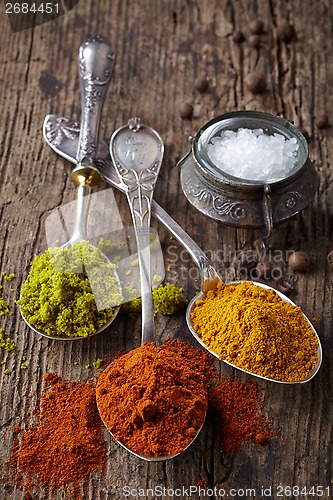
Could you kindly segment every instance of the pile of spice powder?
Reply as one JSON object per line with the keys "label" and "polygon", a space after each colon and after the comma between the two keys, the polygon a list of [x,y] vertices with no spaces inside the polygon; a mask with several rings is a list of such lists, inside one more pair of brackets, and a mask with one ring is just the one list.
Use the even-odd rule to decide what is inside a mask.
{"label": "pile of spice powder", "polygon": [[[113,317],[115,310],[110,305],[119,305],[122,301],[122,296],[119,292],[117,281],[114,271],[115,266],[105,260],[99,249],[90,246],[88,241],[83,241],[68,248],[50,248],[43,254],[35,257],[30,270],[27,281],[23,284],[20,298],[17,302],[21,309],[23,315],[32,327],[50,336],[59,337],[84,337],[93,334]],[[98,297],[98,308],[95,302]],[[89,275],[85,270],[89,268]]]}
{"label": "pile of spice powder", "polygon": [[269,422],[266,416],[262,410],[263,392],[263,388],[255,381],[246,381],[236,380],[230,377],[223,376],[209,392],[209,414],[210,420],[213,424],[217,434],[217,444],[221,447],[222,451],[227,453],[236,451],[247,442],[254,440],[261,445],[265,444],[268,440],[277,435],[273,422]]}
{"label": "pile of spice powder", "polygon": [[[189,302],[183,296],[183,288],[170,283],[166,283],[152,287],[152,295],[154,306],[154,313],[155,317],[159,313],[167,316],[174,314],[186,305]],[[141,313],[141,297],[135,297],[135,298],[127,302],[122,305],[121,312],[131,315],[135,315]],[[132,288],[128,286],[124,289],[130,293]],[[136,289],[133,289],[133,293],[136,293]]]}
{"label": "pile of spice powder", "polygon": [[[104,427],[99,416],[96,404],[94,383],[90,381],[80,383],[64,381],[54,373],[47,373],[44,377],[45,384],[41,398],[39,410],[36,411],[36,426],[27,429],[15,442],[9,464],[12,471],[12,477],[19,480],[19,487],[27,492],[34,488],[38,489],[43,488],[47,493],[62,487],[72,489],[67,498],[80,498],[80,485],[92,473],[100,474],[107,461],[107,453],[108,447],[103,438],[103,431]],[[19,431],[15,427],[14,432]]]}
{"label": "pile of spice powder", "polygon": [[199,350],[187,343],[169,340],[158,348],[155,343],[145,343],[140,347],[116,358],[112,363],[99,377],[96,388],[97,403],[102,419],[115,438],[132,451],[142,455],[155,456],[168,455],[181,452],[190,444],[205,420],[208,402],[207,385],[214,373],[213,359],[208,353]]}
{"label": "pile of spice powder", "polygon": [[208,291],[204,297],[196,301],[192,309],[190,316],[193,328],[208,348],[217,354],[219,358],[251,373],[275,380],[286,382],[297,382],[303,380],[309,376],[315,367],[318,360],[318,340],[300,308],[282,300],[274,290],[266,289],[249,282],[244,282],[233,285],[225,285],[219,281],[215,290]]}

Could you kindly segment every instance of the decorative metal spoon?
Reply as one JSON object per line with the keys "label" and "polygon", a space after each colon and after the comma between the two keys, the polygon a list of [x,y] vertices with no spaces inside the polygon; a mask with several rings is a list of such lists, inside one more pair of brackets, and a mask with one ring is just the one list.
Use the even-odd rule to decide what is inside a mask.
{"label": "decorative metal spoon", "polygon": [[[320,340],[314,327],[304,313],[302,314],[311,328],[313,333],[316,338],[318,343],[317,353],[317,360],[315,365],[311,372],[304,379],[294,382],[290,382],[278,380],[259,375],[254,372],[250,372],[242,368],[223,359],[220,360],[232,367],[243,372],[267,381],[283,384],[292,384],[309,382],[317,373],[322,363],[322,349]],[[205,281],[203,290],[189,302],[186,313],[186,319],[188,327],[192,334],[199,343],[214,356],[220,359],[219,355],[208,347],[202,340],[199,334],[193,328],[191,320],[191,313],[196,301],[202,299],[205,293],[209,289],[215,289],[217,282],[216,280],[222,280],[218,277],[215,279]],[[250,281],[250,283],[267,290],[274,290],[283,301],[287,302],[293,306],[297,305],[281,292],[263,283]],[[227,284],[227,286],[236,284],[242,282],[232,282]]]}
{"label": "decorative metal spoon", "polygon": [[127,124],[114,132],[110,142],[110,152],[113,158],[115,168],[121,181],[124,186],[132,217],[137,246],[141,288],[142,312],[142,343],[156,341],[154,323],[154,309],[151,290],[150,253],[150,231],[151,205],[154,191],[164,153],[164,144],[159,135],[151,128],[142,124],[138,118],[131,118]]}
{"label": "decorative metal spoon", "polygon": [[[152,197],[163,157],[164,147],[162,140],[154,130],[141,123],[138,118],[131,118],[128,124],[114,132],[111,138],[110,151],[114,164],[123,188],[126,193],[132,216],[138,250],[140,276],[141,284],[142,314],[142,321],[141,344],[145,342],[155,342],[156,338],[155,333],[152,295],[151,291],[150,256],[150,222]],[[176,457],[179,453],[160,456],[150,456],[137,453],[124,445],[121,441],[117,441],[129,452],[146,461],[162,461]],[[100,410],[101,419],[105,422],[107,416]],[[109,433],[114,437],[110,428]]]}
{"label": "decorative metal spoon", "polygon": [[[82,109],[80,133],[77,145],[76,160],[77,164],[71,174],[71,179],[77,186],[76,211],[74,229],[72,236],[61,248],[68,248],[87,239],[86,229],[92,186],[97,184],[101,179],[96,162],[100,116],[103,103],[110,80],[114,64],[114,50],[112,45],[105,37],[98,35],[86,40],[79,48],[78,63]],[[52,336],[34,328],[24,315],[21,308],[21,314],[25,322],[36,332],[46,337],[59,340],[72,340],[81,339],[87,337]],[[120,306],[116,306],[112,317],[100,328],[91,335],[95,335],[105,329],[115,318]],[[120,291],[120,284],[118,276],[113,272]],[[109,260],[101,253],[107,264]],[[94,282],[90,283],[94,292]]]}

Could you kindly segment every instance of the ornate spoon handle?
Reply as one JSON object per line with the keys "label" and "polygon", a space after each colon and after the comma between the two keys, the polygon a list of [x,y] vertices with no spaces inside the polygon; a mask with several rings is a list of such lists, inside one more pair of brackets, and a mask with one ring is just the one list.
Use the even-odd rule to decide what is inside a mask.
{"label": "ornate spoon handle", "polygon": [[78,65],[81,94],[81,124],[76,157],[77,165],[72,172],[71,179],[77,186],[77,198],[75,224],[75,228],[69,244],[78,243],[83,239],[87,239],[86,232],[88,214],[90,202],[91,185],[99,183],[100,175],[96,166],[100,116],[106,92],[108,88],[114,64],[114,52],[111,44],[104,36],[99,35],[86,40],[79,48]]}
{"label": "ornate spoon handle", "polygon": [[155,336],[152,295],[151,290],[150,255],[150,230],[151,208],[153,194],[164,152],[164,146],[161,138],[154,130],[140,123],[139,118],[131,118],[127,124],[114,132],[110,142],[110,153],[120,180],[126,194],[131,212],[137,242],[141,287],[142,313],[142,343],[155,341]]}
{"label": "ornate spoon handle", "polygon": [[79,49],[79,57],[78,61],[81,92],[82,112],[79,145],[77,156],[78,163],[82,165],[90,165],[94,163],[96,156],[99,126],[101,109],[110,80],[114,65],[114,50],[112,45],[105,37],[98,35],[87,40]]}

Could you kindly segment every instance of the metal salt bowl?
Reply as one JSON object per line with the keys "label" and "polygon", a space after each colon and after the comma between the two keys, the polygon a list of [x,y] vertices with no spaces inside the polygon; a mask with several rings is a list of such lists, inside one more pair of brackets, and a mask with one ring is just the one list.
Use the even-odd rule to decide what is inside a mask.
{"label": "metal salt bowl", "polygon": [[[274,225],[292,217],[304,209],[310,202],[315,194],[317,186],[317,173],[308,156],[308,148],[307,141],[298,129],[286,119],[267,113],[255,111],[236,111],[219,116],[209,121],[202,127],[194,138],[190,138],[192,142],[192,147],[188,154],[178,163],[180,170],[182,190],[189,202],[201,212],[211,218],[227,225],[242,228],[262,228],[262,237],[266,239],[271,233]],[[228,130],[236,131],[241,128],[256,129],[261,128],[266,134],[271,135],[275,133],[281,134],[287,139],[295,138],[299,147],[295,166],[291,169],[289,174],[284,178],[275,182],[265,182],[257,180],[249,180],[235,177],[218,169],[208,156],[208,145],[213,138],[221,135],[221,131]]]}

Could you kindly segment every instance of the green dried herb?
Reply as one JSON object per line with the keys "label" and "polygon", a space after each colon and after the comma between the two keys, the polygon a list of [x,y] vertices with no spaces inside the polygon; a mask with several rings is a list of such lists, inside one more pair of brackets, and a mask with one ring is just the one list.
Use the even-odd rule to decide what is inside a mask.
{"label": "green dried herb", "polygon": [[0,298],[0,316],[5,315],[5,314],[12,315],[12,313],[9,308],[9,306],[4,300],[1,296]]}
{"label": "green dried herb", "polygon": [[97,358],[97,359],[94,363],[93,361],[93,366],[98,369],[102,367],[103,363],[103,360],[101,358]]}
{"label": "green dried herb", "polygon": [[[99,249],[91,247],[87,241],[83,241],[66,249],[56,248],[50,248],[43,254],[34,258],[27,281],[23,284],[20,298],[17,302],[26,320],[36,329],[52,336],[84,337],[93,334],[109,320],[114,314],[114,307],[110,307],[110,304],[120,304],[122,299],[114,272],[114,267],[103,258]],[[94,298],[98,296],[98,309]],[[89,268],[89,276],[85,270]],[[95,284],[92,290],[91,283]]]}
{"label": "green dried herb", "polygon": [[14,279],[15,277],[16,279],[16,275],[13,273],[12,273],[8,275],[7,275],[6,271],[5,273],[4,271],[2,275],[6,281],[10,281]]}
{"label": "green dried herb", "polygon": [[[152,287],[152,296],[154,304],[154,314],[160,313],[164,315],[172,315],[185,306],[188,301],[183,296],[183,288],[179,287],[170,283]],[[122,311],[131,315],[135,315],[141,313],[141,297],[137,297],[122,305]],[[129,287],[124,287],[129,294],[136,294],[136,289]]]}
{"label": "green dried herb", "polygon": [[0,349],[4,349],[6,352],[10,352],[15,350],[15,345],[14,341],[10,339],[10,338],[0,326]]}

